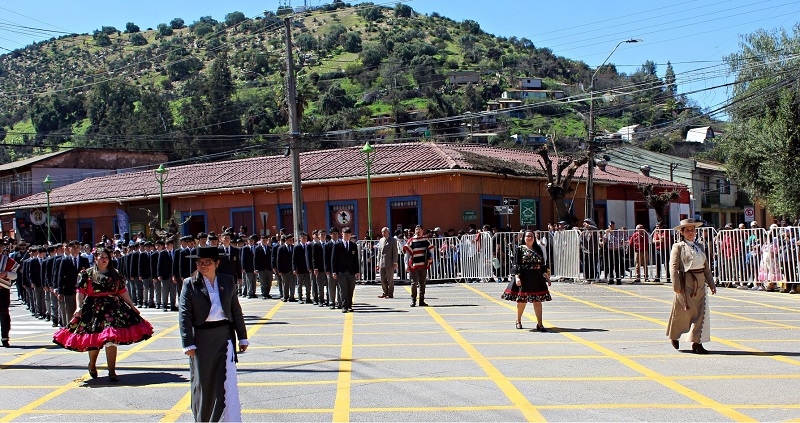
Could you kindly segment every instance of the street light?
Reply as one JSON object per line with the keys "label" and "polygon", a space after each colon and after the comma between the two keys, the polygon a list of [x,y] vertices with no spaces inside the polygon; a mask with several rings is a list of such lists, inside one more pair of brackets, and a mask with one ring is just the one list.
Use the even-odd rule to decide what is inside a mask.
{"label": "street light", "polygon": [[590,96],[589,127],[587,140],[588,156],[589,156],[588,167],[586,190],[585,218],[589,218],[594,219],[594,197],[593,182],[596,147],[593,142],[595,129],[594,112],[594,102],[593,98],[595,77],[599,71],[606,63],[622,43],[637,43],[643,41],[640,39],[630,39],[621,41],[617,44],[602,63],[597,68],[591,77],[589,90]]}
{"label": "street light", "polygon": [[160,190],[159,194],[160,202],[159,222],[162,229],[164,226],[164,211],[163,188],[163,184],[167,181],[169,172],[162,163],[155,171],[155,176],[156,180],[159,184]]}
{"label": "street light", "polygon": [[362,159],[366,167],[367,185],[366,184],[367,192],[368,235],[370,240],[372,237],[372,229],[371,214],[372,210],[371,205],[371,166],[375,158],[375,149],[370,144],[368,140],[360,151]]}
{"label": "street light", "polygon": [[48,174],[42,182],[43,189],[46,194],[47,207],[46,220],[47,232],[47,236],[48,246],[51,242],[51,230],[50,225],[51,221],[50,212],[50,194],[52,190],[53,181]]}

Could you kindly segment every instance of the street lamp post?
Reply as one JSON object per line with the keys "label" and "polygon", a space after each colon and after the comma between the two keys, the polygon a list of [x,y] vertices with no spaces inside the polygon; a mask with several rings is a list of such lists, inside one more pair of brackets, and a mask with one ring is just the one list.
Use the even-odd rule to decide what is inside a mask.
{"label": "street lamp post", "polygon": [[376,150],[370,144],[368,140],[361,150],[361,156],[366,168],[367,207],[368,227],[368,233],[369,239],[372,239],[372,225],[371,216],[372,212],[371,203],[371,165],[373,164]]}
{"label": "street lamp post", "polygon": [[591,77],[589,91],[590,95],[589,128],[587,139],[587,146],[589,159],[588,164],[586,191],[585,218],[589,218],[594,219],[594,189],[593,185],[594,171],[594,165],[595,155],[597,151],[597,147],[594,143],[595,122],[594,115],[594,83],[596,75],[599,71],[606,63],[617,49],[624,43],[637,43],[643,41],[639,39],[621,40],[609,54],[606,58],[597,68]]}
{"label": "street lamp post", "polygon": [[159,195],[160,200],[159,223],[161,228],[165,227],[164,226],[164,209],[163,188],[164,184],[167,180],[169,171],[162,164],[154,171],[156,180],[158,183],[160,188]]}
{"label": "street lamp post", "polygon": [[51,242],[51,229],[50,225],[51,221],[50,212],[50,194],[52,190],[53,181],[48,174],[42,183],[43,189],[46,194],[47,209],[46,216],[47,236],[48,246]]}

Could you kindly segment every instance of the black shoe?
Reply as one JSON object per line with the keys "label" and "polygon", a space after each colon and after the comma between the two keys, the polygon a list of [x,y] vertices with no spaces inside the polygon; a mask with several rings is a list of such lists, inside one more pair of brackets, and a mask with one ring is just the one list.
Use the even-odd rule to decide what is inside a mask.
{"label": "black shoe", "polygon": [[696,354],[709,354],[709,352],[703,347],[701,343],[693,343],[692,346],[692,352]]}
{"label": "black shoe", "polygon": [[614,283],[614,281],[613,280],[609,280],[608,283],[608,285],[613,285]]}
{"label": "black shoe", "polygon": [[90,367],[89,366],[88,372],[90,376],[92,379],[96,379],[98,376],[97,368],[93,369]]}
{"label": "black shoe", "polygon": [[10,348],[10,344],[8,339],[3,339],[2,342],[2,346],[5,348]]}
{"label": "black shoe", "polygon": [[166,308],[163,308],[162,310],[163,312],[167,312],[170,311]]}
{"label": "black shoe", "polygon": [[671,341],[671,345],[672,345],[674,349],[678,350],[679,348],[679,340],[674,340],[676,339],[672,340]]}
{"label": "black shoe", "polygon": [[342,309],[342,313],[347,313],[348,311],[348,309],[344,308]]}
{"label": "black shoe", "polygon": [[269,294],[268,294],[263,298],[266,299],[272,299],[273,297]]}
{"label": "black shoe", "polygon": [[622,283],[620,279],[619,279],[616,281],[616,285],[621,285]]}
{"label": "black shoe", "polygon": [[54,321],[51,326],[53,327],[57,327],[59,326],[57,321]]}
{"label": "black shoe", "polygon": [[523,329],[523,327],[521,323],[522,322],[515,322],[516,328],[517,329]]}
{"label": "black shoe", "polygon": [[328,308],[332,309],[336,309],[336,307],[335,306],[331,306]]}
{"label": "black shoe", "polygon": [[537,330],[540,332],[548,332],[548,331],[543,325],[537,324],[536,329]]}
{"label": "black shoe", "polygon": [[292,302],[298,302],[298,300],[294,298],[289,298],[289,300],[287,301]]}
{"label": "black shoe", "polygon": [[351,308],[346,309],[348,310],[348,312],[352,313],[355,311],[353,310],[355,309]]}
{"label": "black shoe", "polygon": [[416,301],[412,301],[411,305],[409,306],[413,307],[416,307]]}
{"label": "black shoe", "polygon": [[115,372],[111,371],[109,371],[109,380],[112,382],[116,382],[118,381],[118,377]]}
{"label": "black shoe", "polygon": [[178,307],[173,306],[170,310],[174,312],[175,312],[179,311]]}
{"label": "black shoe", "polygon": [[300,301],[299,299],[299,304],[303,304],[307,303],[305,301],[301,299]]}
{"label": "black shoe", "polygon": [[286,302],[289,300],[287,298],[283,298],[282,301],[282,302]]}
{"label": "black shoe", "polygon": [[319,305],[319,302],[318,301],[314,301],[313,304],[314,305]]}
{"label": "black shoe", "polygon": [[421,300],[419,302],[419,306],[423,307],[427,307],[428,305],[427,303]]}

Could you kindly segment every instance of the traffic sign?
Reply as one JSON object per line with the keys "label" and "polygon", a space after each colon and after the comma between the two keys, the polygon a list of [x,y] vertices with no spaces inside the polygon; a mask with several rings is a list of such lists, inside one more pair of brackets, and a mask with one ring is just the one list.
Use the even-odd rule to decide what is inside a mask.
{"label": "traffic sign", "polygon": [[519,199],[517,198],[504,197],[503,200],[503,205],[510,206],[515,206],[519,204]]}
{"label": "traffic sign", "polygon": [[752,222],[754,219],[755,214],[755,210],[753,206],[746,206],[748,207],[744,207],[744,210],[745,222]]}
{"label": "traffic sign", "polygon": [[513,207],[509,206],[495,206],[494,209],[494,213],[498,215],[508,215],[513,214],[514,210]]}
{"label": "traffic sign", "polygon": [[520,202],[520,220],[521,226],[533,226],[537,225],[536,201],[532,199],[521,199]]}

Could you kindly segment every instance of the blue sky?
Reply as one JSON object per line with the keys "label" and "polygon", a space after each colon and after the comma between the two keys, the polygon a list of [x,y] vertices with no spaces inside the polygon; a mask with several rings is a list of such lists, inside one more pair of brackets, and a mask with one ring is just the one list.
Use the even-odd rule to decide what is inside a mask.
{"label": "blue sky", "polygon": [[[411,0],[403,1],[416,11],[429,14],[435,12],[458,21],[469,19],[477,21],[485,31],[497,35],[529,38],[538,47],[548,47],[558,55],[585,62],[592,67],[599,66],[619,41],[632,38],[644,40],[636,44],[623,44],[609,60],[621,72],[633,73],[645,60],[653,60],[658,66],[659,75],[663,76],[666,62],[671,61],[677,74],[680,93],[698,92],[689,95],[701,106],[713,110],[728,98],[726,89],[708,89],[732,80],[721,63],[724,56],[738,51],[740,36],[758,30],[791,29],[800,19],[800,1],[778,0],[677,0],[665,2],[646,2],[639,0],[594,1],[472,0]],[[240,11],[249,17],[259,16],[263,10],[276,10],[279,0],[261,2],[234,0],[175,0],[99,1],[27,0],[23,2],[0,2],[0,53],[50,37],[23,33],[17,25],[65,32],[88,33],[106,24],[123,30],[127,21],[133,22],[144,29],[180,16],[188,24],[207,14],[221,21],[228,12]],[[307,0],[310,5],[325,4],[325,0]],[[292,0],[292,6],[303,5],[303,0]],[[395,5],[376,0],[376,4]]]}

